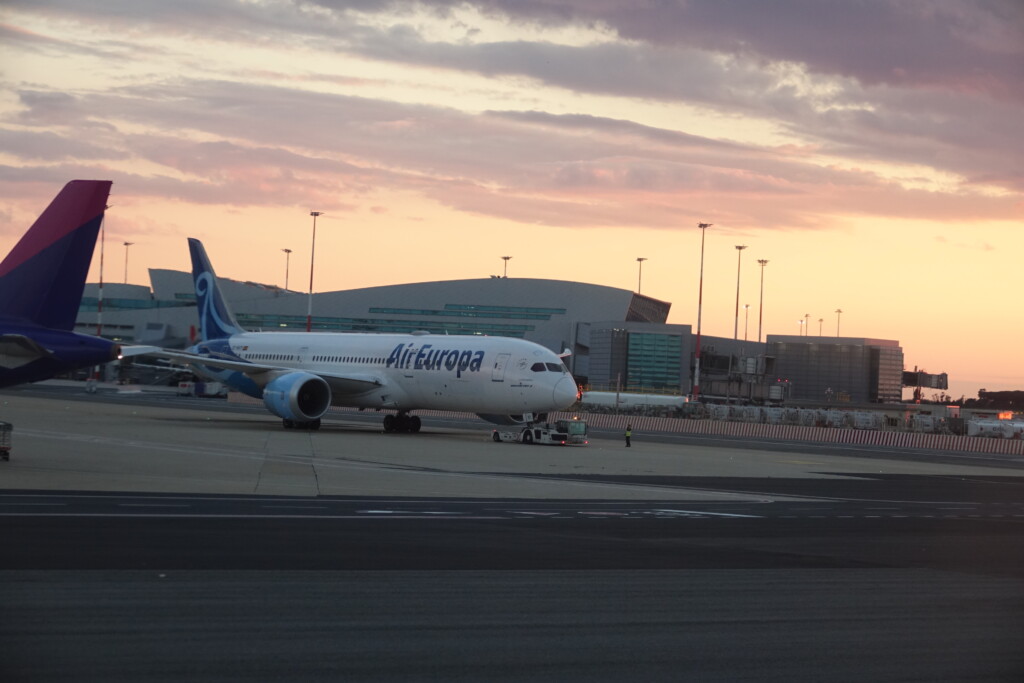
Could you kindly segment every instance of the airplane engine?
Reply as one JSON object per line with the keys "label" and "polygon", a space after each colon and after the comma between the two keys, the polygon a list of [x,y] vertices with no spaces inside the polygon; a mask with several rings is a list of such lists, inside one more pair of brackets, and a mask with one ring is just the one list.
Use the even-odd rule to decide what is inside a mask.
{"label": "airplane engine", "polygon": [[331,390],[327,383],[317,375],[304,372],[291,372],[278,377],[265,386],[263,392],[263,401],[270,412],[284,419],[302,423],[315,421],[322,417],[329,408],[331,400]]}
{"label": "airplane engine", "polygon": [[[507,426],[525,424],[528,422],[523,415],[481,414],[477,414],[480,418],[497,425],[503,425]],[[547,421],[548,413],[538,413],[533,415],[533,422],[543,422]]]}

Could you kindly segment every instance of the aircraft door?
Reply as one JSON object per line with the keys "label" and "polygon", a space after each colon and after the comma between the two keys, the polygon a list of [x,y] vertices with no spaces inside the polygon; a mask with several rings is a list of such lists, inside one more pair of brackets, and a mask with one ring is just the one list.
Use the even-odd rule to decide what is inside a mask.
{"label": "aircraft door", "polygon": [[492,372],[492,382],[503,382],[506,368],[511,354],[507,353],[503,353],[498,355],[495,361]]}

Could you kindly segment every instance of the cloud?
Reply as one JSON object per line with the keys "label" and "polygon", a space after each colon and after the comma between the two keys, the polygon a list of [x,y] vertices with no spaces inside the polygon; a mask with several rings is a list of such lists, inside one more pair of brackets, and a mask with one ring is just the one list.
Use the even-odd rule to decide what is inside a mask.
{"label": "cloud", "polygon": [[[409,66],[412,76],[425,68],[533,81],[568,92],[638,102],[695,105],[736,122],[768,121],[792,143],[777,146],[743,144],[596,114],[492,109],[478,113],[447,107],[339,94],[388,88],[385,79],[336,77],[313,65],[307,76],[253,67],[241,82],[214,63],[169,76],[120,77],[117,86],[73,89],[14,83],[20,109],[6,112],[0,138],[8,155],[36,174],[73,167],[124,174],[126,189],[200,203],[260,205],[286,202],[342,210],[385,191],[413,192],[464,211],[547,225],[675,225],[681,212],[712,209],[738,226],[810,228],[826,225],[835,214],[930,217],[939,220],[1019,217],[1019,193],[1024,187],[1024,139],[1017,133],[1022,113],[1014,94],[1021,78],[1006,64],[1019,54],[1012,4],[824,3],[786,0],[765,11],[763,3],[642,3],[573,1],[373,3],[196,1],[180,4],[125,0],[88,8],[70,0],[13,1],[14,9],[91,26],[101,37],[71,41],[7,26],[7,32],[56,50],[114,50],[123,57],[149,48],[149,37],[275,43]],[[520,26],[597,28],[609,40],[564,42],[552,39],[494,40],[462,15],[467,5]],[[458,23],[465,40],[439,40],[417,22],[424,12]],[[955,58],[937,55],[944,40]],[[893,178],[915,174],[921,181],[905,182]],[[945,176],[942,188],[924,176]]]}

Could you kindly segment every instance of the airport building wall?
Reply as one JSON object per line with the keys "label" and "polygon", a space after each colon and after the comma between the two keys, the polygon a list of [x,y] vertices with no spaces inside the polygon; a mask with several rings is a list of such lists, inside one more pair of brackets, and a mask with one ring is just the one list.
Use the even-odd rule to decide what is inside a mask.
{"label": "airport building wall", "polygon": [[[437,334],[478,334],[524,338],[560,352],[567,348],[574,354],[566,360],[575,377],[591,389],[686,395],[692,393],[697,340],[690,325],[666,324],[671,304],[626,290],[578,282],[519,278],[488,278],[386,286],[315,294],[313,298],[313,331],[405,333],[422,330]],[[772,399],[829,402],[868,403],[901,400],[903,353],[898,342],[889,340],[768,335],[766,343],[705,335],[701,339],[701,396],[710,400],[767,402]],[[103,295],[103,335],[126,342],[181,348],[198,338],[192,273],[153,268],[150,272],[152,287],[105,283]],[[219,283],[241,326],[251,330],[305,330],[308,295],[262,284],[220,279]],[[100,317],[98,287],[87,284],[77,324],[78,331],[95,334]],[[771,388],[784,385],[786,393],[773,397]]]}
{"label": "airport building wall", "polygon": [[813,401],[828,403],[874,403],[899,402],[902,397],[903,352],[897,341],[861,338],[808,337],[792,335],[767,335],[766,355],[774,358],[775,375],[789,382],[789,397],[794,400]]}
{"label": "airport building wall", "polygon": [[[489,278],[396,285],[313,294],[313,331],[405,333],[423,330],[434,334],[473,334],[524,338],[560,352],[568,348],[574,354],[567,360],[575,375],[589,373],[589,338],[579,328],[589,320],[613,318],[620,321],[665,323],[671,304],[623,289],[577,282],[519,278]],[[103,336],[115,336],[122,341],[174,347],[184,347],[198,336],[192,275],[184,271],[150,270],[152,289],[129,285],[104,285]],[[218,278],[219,284],[241,327],[251,330],[305,330],[309,295],[260,284]],[[78,320],[78,331],[95,333],[100,316],[98,285],[87,285]]]}

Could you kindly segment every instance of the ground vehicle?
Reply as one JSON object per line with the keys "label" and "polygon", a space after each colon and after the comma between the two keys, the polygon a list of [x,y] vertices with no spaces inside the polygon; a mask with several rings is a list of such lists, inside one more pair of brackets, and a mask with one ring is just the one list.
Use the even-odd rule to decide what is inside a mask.
{"label": "ground vehicle", "polygon": [[587,425],[584,420],[573,419],[571,420],[559,420],[554,423],[546,423],[526,426],[519,430],[493,430],[492,438],[496,442],[502,441],[529,444],[534,443],[560,445],[584,445],[588,444]]}

